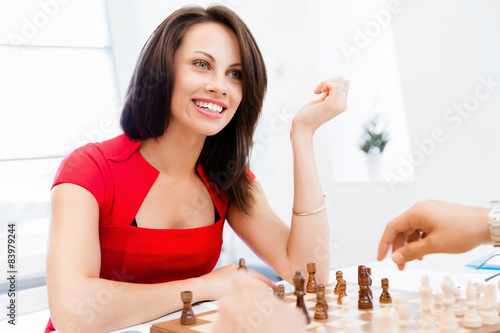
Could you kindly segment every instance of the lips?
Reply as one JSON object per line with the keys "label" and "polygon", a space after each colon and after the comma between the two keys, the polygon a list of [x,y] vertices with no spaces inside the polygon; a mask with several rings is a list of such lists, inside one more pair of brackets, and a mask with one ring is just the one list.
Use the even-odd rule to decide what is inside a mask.
{"label": "lips", "polygon": [[196,99],[194,99],[193,102],[196,106],[208,112],[216,114],[220,114],[226,109],[225,105],[220,104],[222,103],[217,103],[214,101],[208,101]]}

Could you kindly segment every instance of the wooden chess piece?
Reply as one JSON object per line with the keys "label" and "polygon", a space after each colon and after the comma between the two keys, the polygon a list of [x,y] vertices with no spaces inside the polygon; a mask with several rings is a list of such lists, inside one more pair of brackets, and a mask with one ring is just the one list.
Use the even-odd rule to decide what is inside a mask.
{"label": "wooden chess piece", "polygon": [[196,317],[192,310],[191,301],[192,303],[192,292],[190,291],[182,291],[181,294],[181,299],[183,303],[183,308],[180,320],[182,326],[183,325],[191,325],[196,324]]}
{"label": "wooden chess piece", "polygon": [[245,260],[244,258],[240,258],[239,261],[239,266],[237,270],[242,270],[242,269],[246,271],[248,271],[247,267],[246,266]]}
{"label": "wooden chess piece", "polygon": [[306,319],[306,324],[310,324],[311,320],[310,316],[306,307],[304,299],[304,295],[307,293],[304,290],[305,278],[301,275],[300,271],[296,271],[296,273],[293,279],[295,290],[294,294],[296,295],[297,299],[297,301],[296,306],[302,310]]}
{"label": "wooden chess piece", "polygon": [[324,284],[318,284],[317,299],[317,300],[322,299],[324,299],[325,301],[325,309],[328,310],[329,308],[327,301],[326,302],[326,288]]}
{"label": "wooden chess piece", "polygon": [[340,279],[338,285],[339,283],[338,294],[337,304],[342,304],[342,301],[343,297],[347,296],[346,289],[346,282],[344,279]]}
{"label": "wooden chess piece", "polygon": [[380,304],[391,304],[392,302],[392,298],[389,292],[388,293],[389,286],[389,282],[387,278],[383,278],[381,281],[381,285],[382,289],[383,290],[379,299]]}
{"label": "wooden chess piece", "polygon": [[317,288],[318,284],[315,276],[316,272],[316,263],[308,263],[307,266],[307,270],[309,274],[308,282],[307,283],[306,288],[306,292],[309,293],[316,293],[318,289]]}
{"label": "wooden chess piece", "polygon": [[278,286],[274,287],[274,293],[279,299],[284,300],[285,290],[285,288],[283,284],[279,284]]}
{"label": "wooden chess piece", "polygon": [[372,281],[367,269],[365,266],[361,266],[360,273],[358,277],[359,285],[359,290],[358,309],[362,310],[373,309],[373,302],[372,295],[370,287],[372,283]]}
{"label": "wooden chess piece", "polygon": [[326,301],[325,299],[318,299],[316,306],[316,310],[314,316],[315,319],[328,319],[328,313],[326,310],[326,305],[325,307]]}
{"label": "wooden chess piece", "polygon": [[336,279],[337,283],[334,289],[334,294],[337,295],[338,295],[339,291],[338,293],[339,280],[343,278],[343,274],[340,270],[336,272]]}

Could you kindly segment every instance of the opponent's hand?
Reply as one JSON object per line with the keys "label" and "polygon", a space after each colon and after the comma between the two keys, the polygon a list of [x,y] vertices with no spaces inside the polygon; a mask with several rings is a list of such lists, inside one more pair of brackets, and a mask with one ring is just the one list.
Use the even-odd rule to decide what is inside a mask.
{"label": "opponent's hand", "polygon": [[341,77],[336,77],[331,79],[320,82],[314,91],[315,94],[324,94],[320,98],[307,104],[299,110],[293,121],[293,130],[304,130],[312,134],[323,124],[342,113],[347,109],[347,97],[349,90],[349,81]]}
{"label": "opponent's hand", "polygon": [[292,308],[272,294],[270,290],[256,280],[251,278],[250,275],[240,271],[233,276],[233,280],[229,282],[235,290],[234,294],[220,300],[219,305],[219,320],[214,326],[212,332],[216,333],[229,332],[268,333],[300,333],[305,332],[306,328],[304,315],[296,308]]}
{"label": "opponent's hand", "polygon": [[238,265],[233,264],[221,267],[199,278],[206,283],[206,290],[210,291],[209,293],[208,300],[217,300],[222,297],[230,295],[235,292],[234,285],[231,281],[238,273],[244,273],[248,278],[256,281],[264,286],[266,285],[271,288],[275,286],[272,281],[258,271],[251,269],[247,269],[247,271],[238,270]]}
{"label": "opponent's hand", "polygon": [[415,204],[412,208],[388,223],[379,245],[377,260],[383,260],[392,244],[392,259],[398,266],[400,270],[404,269],[405,263],[432,253],[460,253],[468,251],[481,244],[491,242],[489,231],[488,218],[489,210],[485,208],[473,207],[437,201],[431,200]]}

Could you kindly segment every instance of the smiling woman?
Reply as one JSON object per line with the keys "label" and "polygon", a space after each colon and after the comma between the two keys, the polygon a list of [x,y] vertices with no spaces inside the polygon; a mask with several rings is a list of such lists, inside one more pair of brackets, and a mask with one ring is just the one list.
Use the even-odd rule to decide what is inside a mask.
{"label": "smiling woman", "polygon": [[[341,78],[325,80],[313,91],[322,97],[299,110],[292,125],[292,144],[294,151],[294,211],[306,213],[293,215],[290,228],[272,211],[258,182],[248,166],[253,134],[261,111],[267,82],[266,70],[259,48],[247,27],[235,13],[223,6],[213,6],[208,8],[186,7],[173,13],[159,25],[143,48],[130,84],[121,119],[124,134],[110,140],[81,147],[65,158],[56,175],[52,192],[52,220],[47,269],[47,284],[51,316],[58,331],[110,331],[153,319],[183,307],[178,294],[185,289],[193,292],[193,302],[218,299],[235,291],[228,282],[237,272],[236,264],[213,270],[221,251],[223,226],[226,220],[239,236],[282,277],[290,281],[297,270],[304,270],[306,262],[316,261],[318,282],[328,281],[329,265],[329,232],[323,198],[314,160],[312,137],[318,127],[345,111],[349,82]],[[272,287],[272,282],[257,271],[248,269],[249,277]],[[104,289],[112,295],[98,311],[89,304],[99,303]],[[47,331],[55,329],[49,321]]]}

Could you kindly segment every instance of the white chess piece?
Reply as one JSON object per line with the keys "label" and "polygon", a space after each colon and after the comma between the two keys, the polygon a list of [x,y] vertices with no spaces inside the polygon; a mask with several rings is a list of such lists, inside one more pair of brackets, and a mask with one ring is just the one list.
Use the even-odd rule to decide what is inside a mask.
{"label": "white chess piece", "polygon": [[433,301],[432,294],[432,289],[429,283],[429,277],[425,274],[422,278],[422,284],[420,288],[420,308],[427,308],[427,307],[432,311],[433,306],[432,301]]}
{"label": "white chess piece", "polygon": [[442,284],[443,293],[442,300],[443,304],[443,308],[439,323],[439,333],[456,333],[459,329],[459,325],[457,319],[454,314],[453,309],[453,305],[455,301],[453,290],[453,284],[447,276]]}
{"label": "white chess piece", "polygon": [[374,314],[374,332],[377,333],[395,333],[395,327],[393,323],[393,316],[391,312],[392,312],[390,308],[381,308],[380,310],[375,313]]}
{"label": "white chess piece", "polygon": [[400,298],[398,307],[396,307],[395,311],[397,312],[399,330],[400,333],[405,333],[409,332],[409,328],[410,310],[407,301],[401,298]]}
{"label": "white chess piece", "polygon": [[460,291],[458,288],[454,288],[453,291],[455,302],[453,306],[453,311],[456,317],[459,318],[463,317],[465,314],[464,308],[463,308],[461,299],[460,295]]}
{"label": "white chess piece", "polygon": [[434,299],[435,307],[433,315],[434,320],[437,322],[439,322],[443,311],[442,306],[443,306],[442,295],[442,294],[438,292],[434,294]]}
{"label": "white chess piece", "polygon": [[499,323],[500,319],[499,315],[497,311],[498,300],[497,291],[497,286],[493,283],[488,283],[480,286],[481,296],[480,302],[482,310],[481,317],[483,324],[493,325]]}
{"label": "white chess piece", "polygon": [[481,316],[479,314],[477,310],[477,291],[475,287],[470,280],[466,291],[467,295],[466,303],[467,307],[467,311],[464,318],[463,323],[465,328],[478,328],[482,326]]}

